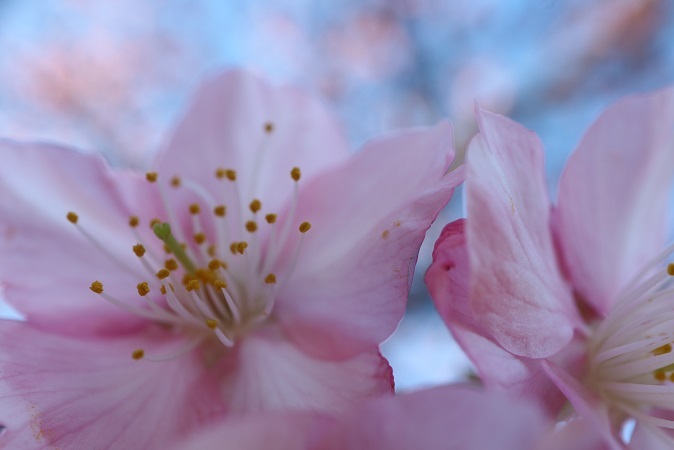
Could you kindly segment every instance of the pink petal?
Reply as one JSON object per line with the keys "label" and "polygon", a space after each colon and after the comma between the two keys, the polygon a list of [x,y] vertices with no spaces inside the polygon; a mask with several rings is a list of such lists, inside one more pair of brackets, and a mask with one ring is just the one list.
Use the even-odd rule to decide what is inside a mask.
{"label": "pink petal", "polygon": [[[129,215],[136,214],[143,219],[143,229],[156,212],[157,201],[144,180],[127,172],[113,171],[99,158],[48,145],[24,144],[2,141],[0,145],[0,157],[3,162],[0,166],[0,278],[6,299],[35,324],[74,334],[96,331],[116,332],[109,326],[134,326],[135,321],[128,322],[129,315],[106,303],[89,290],[90,283],[98,279],[115,291],[133,293],[144,272],[131,248],[137,242],[128,224]],[[79,214],[79,224],[97,239],[125,268],[93,246],[65,217],[70,210]],[[72,320],[80,324],[74,328]]]}
{"label": "pink petal", "polygon": [[214,369],[208,369],[204,361],[196,352],[165,362],[134,361],[130,353],[141,346],[149,353],[169,352],[182,342],[166,340],[166,331],[147,329],[143,332],[113,339],[91,338],[81,339],[43,333],[24,323],[3,324],[0,333],[1,342],[12,342],[12,346],[4,345],[0,350],[0,369],[3,375],[0,387],[0,422],[8,428],[2,438],[2,445],[8,448],[126,448],[165,448],[179,437],[223,415],[224,407]]}
{"label": "pink petal", "polygon": [[560,180],[559,207],[556,216],[556,224],[565,262],[576,289],[600,312],[607,312],[619,293],[647,261],[655,257],[664,246],[668,231],[666,222],[674,164],[674,87],[647,94],[627,97],[606,110],[587,132],[577,149],[570,158]]}
{"label": "pink petal", "polygon": [[[426,231],[463,177],[462,171],[446,174],[453,157],[451,126],[445,122],[431,129],[410,131],[371,142],[351,160],[302,186],[295,222],[308,221],[313,225],[305,237],[294,275],[279,296],[278,311],[281,319],[292,323],[305,322],[322,328],[337,339],[351,342],[355,352],[381,342],[393,332],[403,314],[418,252]],[[286,250],[286,262],[292,256],[299,234]],[[311,340],[297,339],[300,345],[310,346]],[[295,325],[292,329],[299,330],[304,327]]]}
{"label": "pink petal", "polygon": [[468,386],[447,386],[395,397],[373,400],[347,417],[339,428],[323,442],[322,449],[425,449],[429,450],[459,449],[463,450],[506,449],[530,449],[546,430],[548,425],[541,413],[534,405],[503,394],[482,391]]}
{"label": "pink petal", "polygon": [[405,450],[411,449],[438,450],[455,449],[468,450],[503,449],[521,450],[532,449],[547,430],[548,425],[534,405],[502,394],[484,392],[467,386],[449,386],[399,396],[375,399],[353,410],[339,422],[323,416],[293,413],[253,415],[240,419],[230,419],[195,435],[176,448],[185,450],[197,448],[201,450],[228,448],[260,450],[269,448],[295,450],[370,449]]}
{"label": "pink petal", "polygon": [[[326,107],[315,99],[298,90],[287,87],[275,87],[244,71],[231,70],[204,82],[196,93],[189,108],[154,164],[160,175],[168,178],[178,175],[198,182],[211,192],[222,194],[222,181],[217,183],[213,175],[217,167],[234,169],[238,172],[239,188],[245,203],[258,196],[261,200],[265,209],[276,213],[294,187],[289,171],[296,166],[301,169],[304,178],[310,177],[349,156],[349,148]],[[273,133],[264,133],[264,125],[269,122],[273,124]]]}
{"label": "pink petal", "polygon": [[467,237],[471,274],[471,306],[479,321],[505,349],[517,355],[538,358],[556,353],[571,339],[576,321],[575,305],[558,269],[549,223],[550,217],[550,204],[544,179],[542,146],[535,134],[506,118],[479,110],[477,114],[481,133],[471,142],[467,155],[468,172],[466,185],[467,221]]}
{"label": "pink petal", "polygon": [[288,412],[276,412],[259,415],[254,415],[243,417],[233,417],[197,432],[176,446],[174,450],[222,450],[226,442],[226,448],[252,450],[286,450],[319,449],[317,442],[330,426],[334,426],[334,419],[317,414]]}
{"label": "pink petal", "polygon": [[249,335],[241,342],[233,370],[226,380],[225,396],[232,411],[247,413],[280,410],[308,410],[334,413],[344,411],[372,396],[390,394],[394,390],[390,366],[374,346],[368,351],[348,359],[339,361],[316,359],[302,352],[275,330],[268,328],[264,331]]}
{"label": "pink petal", "polygon": [[457,341],[476,366],[480,378],[487,387],[506,391],[512,394],[533,398],[545,405],[552,416],[557,416],[564,399],[540,367],[538,361],[514,355],[503,349],[477,321],[470,308],[468,293],[470,280],[470,270],[464,232],[465,220],[461,219],[447,225],[435,245],[432,263],[425,278],[429,291],[439,313]]}

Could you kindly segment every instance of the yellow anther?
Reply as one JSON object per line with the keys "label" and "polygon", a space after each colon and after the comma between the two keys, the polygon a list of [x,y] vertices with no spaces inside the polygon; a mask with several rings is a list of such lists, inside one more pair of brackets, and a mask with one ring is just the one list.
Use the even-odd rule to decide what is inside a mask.
{"label": "yellow anther", "polygon": [[235,170],[229,169],[227,171],[226,169],[225,175],[229,181],[235,181],[237,177],[237,174]]}
{"label": "yellow anther", "polygon": [[194,239],[197,244],[202,244],[206,239],[206,237],[204,233],[201,232],[194,235]]}
{"label": "yellow anther", "polygon": [[142,296],[148,295],[147,294],[151,291],[147,282],[142,282],[138,284],[137,285],[137,290],[139,295]]}
{"label": "yellow anther", "polygon": [[211,330],[215,330],[217,328],[218,324],[219,323],[215,320],[211,319],[206,319],[205,323]]}
{"label": "yellow anther", "polygon": [[216,216],[220,217],[224,217],[226,214],[226,206],[222,205],[215,206],[213,211]]}
{"label": "yellow anther", "polygon": [[659,369],[659,370],[654,371],[654,373],[653,374],[655,379],[660,382],[664,382],[666,379],[666,375],[664,371]]}
{"label": "yellow anther", "polygon": [[175,176],[171,178],[170,182],[171,186],[176,188],[180,186],[181,184],[181,179],[179,176]]}
{"label": "yellow anther", "polygon": [[267,214],[265,217],[267,223],[271,224],[275,223],[277,219],[277,215],[275,214]]}
{"label": "yellow anther", "polygon": [[157,278],[160,279],[164,279],[170,276],[170,272],[168,269],[162,268],[156,274]]}
{"label": "yellow anther", "polygon": [[292,179],[297,182],[298,181],[300,180],[301,176],[301,172],[299,168],[300,167],[293,167],[290,173]]}
{"label": "yellow anther", "polygon": [[[160,292],[165,295],[168,292],[163,284],[160,287]],[[173,293],[174,291],[174,289],[173,284],[169,283],[169,288],[170,288]]]}
{"label": "yellow anther", "polygon": [[672,346],[669,342],[655,349],[651,352],[654,356],[666,354],[671,352],[672,350]]}
{"label": "yellow anther", "polygon": [[153,218],[150,222],[150,228],[153,229],[156,224],[160,224],[162,223],[161,220],[157,218]]}
{"label": "yellow anther", "polygon": [[208,268],[213,271],[214,271],[218,270],[221,266],[220,261],[216,259],[212,259],[208,264]]}
{"label": "yellow anther", "polygon": [[673,276],[674,276],[674,263],[669,263],[667,267],[667,271],[668,275]]}
{"label": "yellow anther", "polygon": [[223,168],[217,168],[215,172],[215,174],[216,178],[221,179],[225,177],[226,175],[226,170]]}
{"label": "yellow anther", "polygon": [[164,266],[167,270],[172,271],[174,271],[178,269],[178,264],[176,260],[172,258],[166,260]]}
{"label": "yellow anther", "polygon": [[253,233],[258,230],[257,223],[254,221],[247,221],[245,225],[247,231],[251,233]]}
{"label": "yellow anther", "polygon": [[269,273],[265,278],[264,280],[266,284],[275,284],[276,282],[276,277],[273,273]]}
{"label": "yellow anther", "polygon": [[219,279],[215,279],[213,283],[216,288],[221,289],[226,289],[227,287],[227,283]]}
{"label": "yellow anther", "polygon": [[254,213],[257,213],[261,208],[261,201],[257,199],[253,199],[250,204],[249,206],[250,210]]}
{"label": "yellow anther", "polygon": [[301,223],[299,227],[299,231],[302,233],[306,233],[311,228],[311,224],[310,223],[305,221],[306,222]]}
{"label": "yellow anther", "polygon": [[193,215],[199,214],[200,210],[200,205],[196,203],[192,203],[194,204],[189,205],[189,212]]}
{"label": "yellow anther", "polygon": [[230,246],[230,250],[232,254],[236,254],[237,252],[237,248],[238,242],[233,242]]}
{"label": "yellow anther", "polygon": [[157,181],[158,176],[156,172],[147,172],[146,175],[146,180],[149,182],[153,183]]}
{"label": "yellow anther", "polygon": [[216,250],[217,248],[215,244],[211,244],[208,246],[207,253],[208,255],[212,257],[215,257],[216,255]]}
{"label": "yellow anther", "polygon": [[274,131],[274,124],[271,122],[267,122],[266,124],[265,122],[264,129],[265,133],[270,134]]}
{"label": "yellow anther", "polygon": [[200,284],[198,280],[194,279],[192,279],[187,282],[186,287],[187,291],[192,291],[197,290],[200,288]]}
{"label": "yellow anther", "polygon": [[90,287],[91,291],[92,291],[97,294],[101,294],[104,291],[102,282],[101,282],[97,280],[93,282],[92,283]]}
{"label": "yellow anther", "polygon": [[74,224],[76,224],[78,221],[78,216],[76,213],[72,212],[68,212],[66,216],[67,220]]}
{"label": "yellow anther", "polygon": [[141,244],[137,244],[132,247],[132,248],[137,257],[142,257],[145,253],[146,251],[143,245]]}
{"label": "yellow anther", "polygon": [[163,248],[165,252],[165,253],[170,254],[172,252],[169,246],[165,244],[164,243]]}
{"label": "yellow anther", "polygon": [[144,356],[144,350],[142,349],[137,349],[132,352],[132,358],[135,360],[139,360],[143,358]]}
{"label": "yellow anther", "polygon": [[138,226],[139,222],[139,218],[136,216],[131,216],[129,217],[129,221],[128,223],[130,227],[134,228]]}
{"label": "yellow anther", "polygon": [[245,251],[245,250],[248,246],[247,242],[243,241],[238,243],[236,249],[238,253],[243,255]]}

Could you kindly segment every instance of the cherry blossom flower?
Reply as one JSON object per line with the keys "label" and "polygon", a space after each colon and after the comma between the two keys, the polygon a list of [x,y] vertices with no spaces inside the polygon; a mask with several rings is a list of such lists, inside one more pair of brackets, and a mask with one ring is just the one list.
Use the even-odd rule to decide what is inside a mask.
{"label": "cherry blossom flower", "polygon": [[449,224],[436,244],[433,264],[425,278],[440,313],[474,363],[486,384],[543,399],[550,414],[557,415],[566,397],[580,415],[592,421],[614,448],[624,445],[617,437],[627,420],[636,419],[638,432],[654,433],[663,438],[663,429],[674,428],[674,422],[666,417],[674,410],[674,315],[673,266],[666,263],[674,248],[665,246],[667,209],[674,166],[674,88],[626,98],[607,109],[588,131],[566,165],[560,181],[557,206],[552,206],[545,184],[542,146],[536,135],[508,119],[478,110],[480,133],[471,143],[467,163],[466,202],[467,220]]}
{"label": "cherry blossom flower", "polygon": [[[428,450],[460,449],[465,450],[501,449],[506,450],[536,450],[548,434],[548,423],[535,403],[524,401],[502,393],[487,393],[467,385],[441,387],[392,397],[372,399],[340,419],[314,413],[272,414],[250,416],[235,420],[230,420],[197,433],[179,445],[176,450],[201,449],[221,449],[226,442],[231,448],[258,450],[273,448],[290,450],[373,449],[403,450],[417,448]],[[575,448],[588,450],[595,447],[581,446]]]}
{"label": "cherry blossom flower", "polygon": [[403,313],[419,246],[427,229],[462,178],[461,170],[447,174],[453,158],[451,127],[446,121],[431,129],[410,130],[369,142],[353,157],[321,104],[290,88],[275,88],[248,74],[232,71],[207,81],[146,175],[109,168],[101,159],[54,146],[3,142],[0,146],[0,275],[7,300],[26,316],[26,323],[0,322],[3,345],[0,351],[0,420],[7,429],[2,441],[21,448],[166,448],[176,437],[219,417],[273,410],[297,409],[338,413],[369,397],[393,392],[392,371],[377,346],[393,332]]}

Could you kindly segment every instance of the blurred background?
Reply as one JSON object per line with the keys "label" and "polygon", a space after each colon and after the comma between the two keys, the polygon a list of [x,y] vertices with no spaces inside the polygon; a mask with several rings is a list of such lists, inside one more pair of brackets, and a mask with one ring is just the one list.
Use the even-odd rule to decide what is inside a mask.
{"label": "blurred background", "polygon": [[[343,0],[339,2],[286,1],[148,0],[46,0],[38,2],[0,0],[0,136],[57,141],[89,151],[102,153],[115,165],[142,168],[204,75],[229,66],[244,66],[280,83],[293,83],[322,97],[339,117],[354,149],[370,137],[395,128],[433,124],[447,116],[455,125],[457,149],[462,152],[476,128],[471,114],[475,100],[486,109],[506,114],[537,132],[545,142],[549,183],[554,189],[564,160],[598,112],[620,95],[657,88],[674,81],[674,2],[661,0]],[[445,222],[461,216],[461,197],[459,192],[429,235],[423,247],[407,314],[395,335],[383,347],[393,367],[398,388],[402,390],[466,379],[471,368],[434,311],[422,282],[434,240]]]}

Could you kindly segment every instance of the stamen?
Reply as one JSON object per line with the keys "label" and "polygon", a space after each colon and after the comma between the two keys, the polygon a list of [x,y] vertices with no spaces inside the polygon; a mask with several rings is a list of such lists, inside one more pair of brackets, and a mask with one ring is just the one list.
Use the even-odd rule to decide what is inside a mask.
{"label": "stamen", "polygon": [[189,210],[190,214],[194,215],[199,214],[200,210],[200,206],[198,203],[194,203],[189,206]]}
{"label": "stamen", "polygon": [[137,244],[133,246],[133,251],[136,255],[136,256],[140,258],[141,257],[145,254],[145,247],[141,244]]}
{"label": "stamen", "polygon": [[174,259],[171,258],[166,260],[164,266],[167,270],[172,271],[174,271],[178,269],[179,268],[178,264],[175,259]]}
{"label": "stamen", "polygon": [[146,180],[151,183],[153,183],[157,181],[158,175],[156,172],[147,172],[146,175]]}
{"label": "stamen", "polygon": [[[224,176],[225,177],[230,181],[236,181],[237,177],[237,174],[235,170],[229,169],[227,169],[222,172]],[[218,178],[222,178],[220,175]]]}
{"label": "stamen", "polygon": [[216,320],[212,319],[207,319],[205,322],[209,329],[214,330],[218,327],[218,323]]}
{"label": "stamen", "polygon": [[102,294],[104,290],[102,282],[101,282],[97,280],[91,283],[90,289],[94,292],[98,294]]}
{"label": "stamen", "polygon": [[651,352],[654,356],[670,353],[672,350],[672,345],[668,343],[657,348]]}
{"label": "stamen", "polygon": [[142,282],[137,285],[137,289],[138,293],[140,296],[144,296],[146,295],[151,291],[147,282]]}
{"label": "stamen", "polygon": [[299,225],[299,231],[304,234],[305,233],[311,228],[311,224],[310,223],[306,221]]}
{"label": "stamen", "polygon": [[254,221],[248,221],[245,226],[247,231],[251,233],[253,233],[258,230],[257,223]]}
{"label": "stamen", "polygon": [[219,205],[214,208],[214,214],[219,217],[224,217],[226,214],[226,206],[222,205]]}
{"label": "stamen", "polygon": [[218,327],[214,331],[219,340],[226,346],[229,347],[233,347],[234,345],[233,341],[228,338]]}
{"label": "stamen", "polygon": [[266,221],[270,224],[274,224],[276,222],[277,218],[277,214],[267,214],[265,217]]}
{"label": "stamen", "polygon": [[208,268],[213,271],[214,271],[218,270],[221,266],[220,260],[214,259],[208,263]]}
{"label": "stamen", "polygon": [[204,233],[203,232],[199,232],[194,235],[194,239],[197,244],[200,245],[206,240],[206,237]]}
{"label": "stamen", "polygon": [[175,176],[171,178],[170,182],[171,186],[175,188],[180,187],[181,183],[181,179],[179,176]]}
{"label": "stamen", "polygon": [[276,277],[273,273],[269,273],[265,278],[264,280],[266,284],[275,284],[276,282]]}
{"label": "stamen", "polygon": [[199,344],[203,342],[204,338],[203,336],[199,336],[190,340],[182,347],[170,353],[162,355],[144,355],[143,358],[145,361],[156,362],[162,362],[172,360],[177,358],[190,352],[196,348]]}
{"label": "stamen", "polygon": [[78,216],[76,213],[72,212],[68,212],[66,216],[68,220],[69,221],[74,224],[77,224],[78,220]]}
{"label": "stamen", "polygon": [[256,213],[261,209],[261,201],[257,199],[253,199],[255,200],[252,200],[249,206],[250,210],[255,214]]}
{"label": "stamen", "polygon": [[156,273],[156,277],[161,280],[162,280],[170,276],[170,272],[168,269],[162,268]]}
{"label": "stamen", "polygon": [[135,360],[139,360],[143,358],[144,356],[144,350],[142,349],[137,349],[132,352],[132,358]]}
{"label": "stamen", "polygon": [[220,179],[225,178],[227,170],[223,168],[217,168],[215,172],[215,175],[217,179]]}
{"label": "stamen", "polygon": [[139,218],[136,216],[130,216],[129,221],[129,226],[133,228],[137,227],[139,224]]}
{"label": "stamen", "polygon": [[265,133],[270,134],[274,131],[274,126],[272,122],[267,122],[266,124],[265,122],[264,129]]}
{"label": "stamen", "polygon": [[197,290],[200,288],[200,284],[198,280],[194,279],[190,279],[186,284],[186,287],[187,291],[192,291]]}
{"label": "stamen", "polygon": [[301,176],[301,172],[299,167],[293,167],[290,173],[292,179],[297,182],[298,181],[300,180]]}

